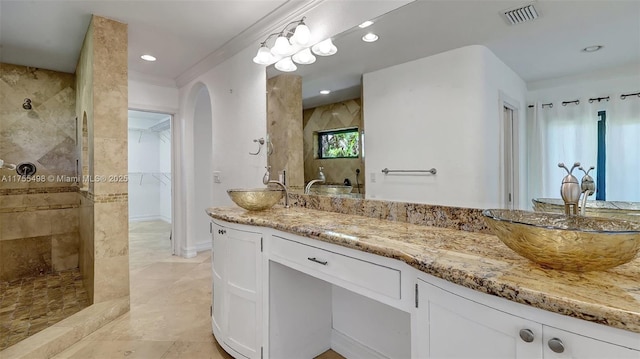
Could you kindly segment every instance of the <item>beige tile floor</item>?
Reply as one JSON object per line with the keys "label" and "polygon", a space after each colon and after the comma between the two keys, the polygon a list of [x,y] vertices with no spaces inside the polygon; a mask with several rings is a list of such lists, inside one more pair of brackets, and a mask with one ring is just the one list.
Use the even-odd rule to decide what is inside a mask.
{"label": "beige tile floor", "polygon": [[209,315],[211,292],[211,268],[209,251],[200,253],[195,258],[185,259],[171,255],[169,236],[170,228],[168,224],[163,222],[138,222],[130,224],[130,262],[131,308],[130,312],[108,324],[56,356],[55,358],[103,359],[112,358],[232,358],[216,344],[211,332],[211,323]]}
{"label": "beige tile floor", "polygon": [[0,282],[0,351],[26,338],[35,334],[89,306],[88,296],[83,286],[81,274],[78,269],[55,272],[36,277],[27,277],[5,282]]}
{"label": "beige tile floor", "polygon": [[[211,292],[211,251],[199,253],[195,258],[186,259],[170,255],[169,224],[162,222],[139,222],[130,224],[130,257],[131,311],[106,325],[53,358],[101,359],[122,358],[135,359],[174,358],[195,359],[216,358],[232,358],[216,342],[211,332],[211,321],[209,316]],[[323,359],[343,358],[331,350],[317,357]]]}

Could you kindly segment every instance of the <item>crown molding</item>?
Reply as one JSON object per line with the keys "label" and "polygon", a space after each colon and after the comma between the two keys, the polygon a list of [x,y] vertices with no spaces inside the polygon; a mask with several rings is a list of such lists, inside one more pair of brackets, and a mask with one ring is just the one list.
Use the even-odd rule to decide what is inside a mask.
{"label": "crown molding", "polygon": [[175,83],[178,87],[182,87],[194,80],[199,76],[225,61],[251,45],[256,45],[269,34],[280,29],[289,22],[290,22],[316,7],[326,0],[289,0],[271,12],[228,41],[196,64],[176,77]]}

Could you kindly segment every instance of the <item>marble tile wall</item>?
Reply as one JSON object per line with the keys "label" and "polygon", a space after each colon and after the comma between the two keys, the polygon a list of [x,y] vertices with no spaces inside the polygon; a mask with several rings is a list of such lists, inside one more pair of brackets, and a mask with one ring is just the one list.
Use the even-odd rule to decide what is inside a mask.
{"label": "marble tile wall", "polygon": [[[75,106],[75,75],[16,65],[0,63],[0,158],[10,163],[32,162],[36,167],[36,174],[29,179],[18,176],[15,171],[0,170],[0,280],[10,280],[78,267],[78,196],[76,192],[76,165],[75,161],[76,131]],[[32,110],[25,110],[22,106],[25,97],[31,99]]]}
{"label": "marble tile wall", "polygon": [[[128,147],[127,114],[128,104],[127,25],[101,17],[93,16],[83,47],[77,69],[77,108],[78,118],[87,119],[87,129],[78,133],[79,143],[83,143],[82,136],[86,133],[86,156],[88,164],[82,163],[84,172],[88,166],[88,174],[94,179],[81,192],[80,267],[85,277],[85,287],[94,304],[129,295],[128,236],[128,189],[126,178],[128,171],[127,155]],[[77,152],[82,153],[84,143]]]}
{"label": "marble tile wall", "polygon": [[[75,75],[30,67],[0,63],[0,158],[9,163],[18,164],[22,162],[29,162],[36,165],[36,177],[29,181],[20,178],[14,171],[0,170],[0,189],[75,186],[76,166],[76,154]],[[21,106],[26,98],[31,99],[32,110],[26,110]],[[75,178],[67,181],[62,178]]]}
{"label": "marble tile wall", "polygon": [[483,220],[481,209],[442,206],[414,203],[410,203],[363,199],[359,198],[330,196],[306,195],[298,193],[290,193],[289,198],[291,206],[348,214],[364,216],[378,219],[454,229],[473,232],[492,233]]}
{"label": "marble tile wall", "polygon": [[278,172],[286,169],[287,177],[287,185],[293,189],[301,189],[304,185],[303,150],[302,96],[302,78],[298,75],[284,74],[272,78],[267,81],[267,131],[274,146],[273,154],[268,156],[268,164],[271,168],[272,179],[278,179]]}
{"label": "marble tile wall", "polygon": [[0,193],[0,280],[7,281],[29,276],[78,268],[79,242],[79,212],[79,198],[77,192],[31,193],[11,194],[19,190],[7,190]]}
{"label": "marble tile wall", "polygon": [[361,193],[364,193],[364,162],[362,157],[355,159],[346,158],[330,159],[318,159],[317,136],[317,131],[324,131],[348,128],[357,128],[361,131],[363,127],[362,120],[361,99],[354,99],[308,109],[303,111],[304,157],[304,182],[306,183],[318,177],[318,170],[319,166],[323,166],[327,184],[343,184],[346,178],[350,179],[356,193],[356,168],[361,170],[359,178]]}

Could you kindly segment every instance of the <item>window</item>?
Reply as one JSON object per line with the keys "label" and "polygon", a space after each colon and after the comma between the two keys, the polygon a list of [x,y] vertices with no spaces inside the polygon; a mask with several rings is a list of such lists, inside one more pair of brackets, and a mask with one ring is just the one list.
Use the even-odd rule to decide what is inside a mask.
{"label": "window", "polygon": [[318,158],[322,159],[341,158],[359,158],[359,135],[358,128],[350,128],[344,129],[318,132]]}

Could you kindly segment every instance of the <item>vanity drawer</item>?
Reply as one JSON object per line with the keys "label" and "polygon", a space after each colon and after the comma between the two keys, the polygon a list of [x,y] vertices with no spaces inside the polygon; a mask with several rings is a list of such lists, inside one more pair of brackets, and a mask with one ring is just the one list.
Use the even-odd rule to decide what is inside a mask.
{"label": "vanity drawer", "polygon": [[298,264],[313,272],[319,272],[338,279],[338,282],[345,281],[352,284],[395,299],[400,299],[401,294],[401,271],[399,270],[324,249],[301,243],[297,241],[273,235],[270,247],[271,254],[284,260]]}

